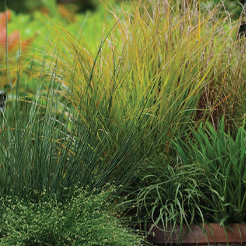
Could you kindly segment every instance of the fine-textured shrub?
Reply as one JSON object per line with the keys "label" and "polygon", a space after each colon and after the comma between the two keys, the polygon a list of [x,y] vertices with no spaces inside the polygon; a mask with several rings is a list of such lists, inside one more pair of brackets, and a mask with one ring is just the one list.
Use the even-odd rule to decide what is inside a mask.
{"label": "fine-textured shrub", "polygon": [[60,203],[54,198],[52,199],[47,197],[44,191],[39,203],[26,203],[22,200],[11,197],[1,198],[1,217],[0,230],[1,234],[0,245],[8,246],[19,245],[27,246],[40,245],[44,246],[53,245],[65,246],[80,245],[110,245],[114,246],[119,245],[125,246],[136,245],[140,245],[143,238],[135,233],[130,229],[123,227],[110,210],[108,200],[112,192],[106,191],[99,193],[90,193],[79,188],[73,195],[71,199],[64,204]]}

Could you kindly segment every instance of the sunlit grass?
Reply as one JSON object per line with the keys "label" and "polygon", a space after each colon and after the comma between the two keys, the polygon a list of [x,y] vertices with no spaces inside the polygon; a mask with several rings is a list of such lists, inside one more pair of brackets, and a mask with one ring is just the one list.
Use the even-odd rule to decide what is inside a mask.
{"label": "sunlit grass", "polygon": [[[45,70],[61,84],[61,89],[56,91],[68,99],[71,105],[69,111],[80,111],[80,116],[87,125],[96,123],[109,134],[116,131],[121,132],[111,136],[114,140],[116,146],[121,144],[121,142],[133,126],[140,129],[142,148],[147,152],[154,144],[162,143],[161,152],[166,147],[167,135],[170,139],[176,134],[181,135],[187,124],[193,120],[198,121],[209,119],[215,127],[222,115],[226,115],[226,121],[233,117],[238,122],[243,115],[235,115],[235,107],[231,105],[239,102],[238,89],[242,84],[236,77],[240,75],[244,62],[241,41],[236,41],[235,38],[238,27],[237,23],[226,24],[230,18],[218,19],[216,15],[217,8],[210,12],[202,13],[196,5],[192,8],[183,4],[180,10],[178,5],[166,5],[149,1],[145,4],[136,2],[131,12],[122,13],[118,16],[114,14],[116,24],[106,33],[97,55],[94,59],[84,45],[65,30],[59,28],[55,29],[56,37],[51,41],[57,45],[47,51],[51,58],[47,57],[44,62],[50,70]],[[236,54],[240,52],[240,57]]]}

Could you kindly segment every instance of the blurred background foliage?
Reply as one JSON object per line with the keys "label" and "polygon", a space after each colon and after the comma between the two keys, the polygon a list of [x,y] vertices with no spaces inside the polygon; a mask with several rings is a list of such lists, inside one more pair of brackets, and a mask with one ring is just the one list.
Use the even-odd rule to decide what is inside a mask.
{"label": "blurred background foliage", "polygon": [[205,1],[203,0],[203,2],[208,8],[213,9],[215,5],[221,4],[222,8],[222,12],[225,16],[225,13],[228,13],[232,19],[237,19],[242,18],[242,23],[239,30],[239,34],[240,32],[241,34],[246,32],[245,16],[246,14],[246,0],[207,0]]}
{"label": "blurred background foliage", "polygon": [[223,7],[232,14],[232,17],[238,18],[242,13],[245,8],[246,2],[246,0],[223,0],[225,1],[217,0],[210,0],[206,1],[203,1],[206,5],[212,8],[213,7],[219,4],[223,3]]}
{"label": "blurred background foliage", "polygon": [[[6,56],[5,51],[6,41],[0,43],[3,51],[0,55],[0,88],[6,92],[10,92],[15,84],[17,76],[17,70],[22,73],[21,80],[26,82],[30,76],[30,68],[34,69],[34,64],[31,60],[34,54],[40,54],[46,45],[53,27],[55,25],[63,27],[81,42],[82,42],[86,49],[92,53],[96,53],[101,42],[101,38],[105,32],[109,31],[114,23],[114,19],[109,9],[111,5],[112,9],[120,2],[117,0],[109,0],[105,6],[103,2],[91,0],[89,1],[77,1],[73,3],[59,3],[55,0],[39,0],[35,1],[31,0],[8,0],[0,2],[0,12],[2,13],[0,17],[0,35],[6,40],[6,33],[8,37],[8,50],[7,55],[8,59],[9,75],[7,75],[6,64]],[[28,83],[29,90],[33,90],[36,86],[31,83]],[[6,29],[6,17],[4,12],[8,8],[7,25]]]}
{"label": "blurred background foliage", "polygon": [[[47,11],[50,13],[54,13],[56,9],[56,5],[60,5],[62,4],[66,6],[66,8],[74,10],[77,12],[83,12],[89,10],[96,10],[101,1],[97,0],[40,0],[5,0],[5,1],[1,1],[0,6],[0,11],[4,11],[5,7],[5,2],[8,8],[13,10],[18,13],[21,12],[27,12],[29,13],[36,10]],[[246,3],[246,0],[201,0],[205,5],[212,8],[214,6],[223,3],[224,7],[233,14],[237,17],[241,14],[244,7]],[[118,3],[123,0],[108,0],[107,3]],[[187,2],[192,1],[194,0],[188,0]]]}
{"label": "blurred background foliage", "polygon": [[[91,0],[34,0],[36,1],[30,0],[6,0],[6,3],[7,7],[13,10],[18,13],[24,13],[22,12],[29,13],[36,10],[40,10],[45,12],[54,13],[57,5],[64,5],[69,9],[73,10],[77,12],[84,12],[88,10],[92,10],[92,11],[96,10],[101,1]],[[5,7],[5,1],[1,1],[0,11],[4,11]],[[110,0],[106,2],[110,4],[119,2],[122,0]]]}
{"label": "blurred background foliage", "polygon": [[[6,4],[8,8],[12,9],[17,12],[31,12],[36,10],[40,10],[46,11],[53,12],[56,7],[57,3],[57,0],[35,0],[37,1],[29,0],[19,0],[21,1],[13,0],[6,0]],[[77,8],[76,10],[80,11],[84,11],[88,9],[92,10],[96,8],[96,4],[95,1],[89,0],[85,0],[87,1],[81,0],[83,1],[77,1],[70,3],[72,1],[63,1],[64,3],[66,2],[70,5],[72,5]],[[4,1],[2,1],[2,12],[4,9]]]}

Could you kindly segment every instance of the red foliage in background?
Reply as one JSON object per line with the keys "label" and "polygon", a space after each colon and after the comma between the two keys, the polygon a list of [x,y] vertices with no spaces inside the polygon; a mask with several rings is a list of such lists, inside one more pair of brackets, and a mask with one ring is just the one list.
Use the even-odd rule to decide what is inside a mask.
{"label": "red foliage in background", "polygon": [[[14,48],[18,48],[18,44],[20,44],[20,46],[22,49],[23,50],[34,40],[35,36],[25,40],[22,43],[19,31],[17,30],[13,32],[9,35],[7,37],[7,31],[6,26],[7,22],[11,19],[11,13],[9,10],[3,13],[0,13],[0,48],[4,49],[5,50],[7,46],[8,47],[8,51],[12,51]],[[7,38],[7,42],[6,41]]]}
{"label": "red foliage in background", "polygon": [[8,22],[11,18],[11,14],[10,11],[8,11],[4,13],[0,13],[0,46],[2,46],[5,50],[6,46],[6,40],[7,38],[7,43],[8,51],[10,51],[14,49],[17,45],[20,39],[20,36],[19,31],[15,31],[12,33],[7,37],[7,32],[6,28],[7,20]]}

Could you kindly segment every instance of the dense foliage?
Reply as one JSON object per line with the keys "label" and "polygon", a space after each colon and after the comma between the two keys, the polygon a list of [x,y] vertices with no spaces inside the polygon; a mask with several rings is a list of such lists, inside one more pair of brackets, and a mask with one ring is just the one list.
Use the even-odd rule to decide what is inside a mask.
{"label": "dense foliage", "polygon": [[[130,224],[153,223],[162,223],[163,227],[208,222],[218,222],[224,225],[230,222],[245,222],[245,113],[246,107],[245,82],[246,76],[245,37],[238,34],[242,19],[233,19],[226,9],[227,3],[209,5],[199,1],[162,1],[146,0],[114,5],[98,4],[96,11],[73,15],[71,10],[54,7],[56,14],[45,17],[37,10],[28,15],[11,11],[0,16],[0,34],[8,31],[8,39],[1,43],[2,51],[1,89],[7,93],[6,107],[1,111],[0,119],[2,143],[0,147],[0,193],[6,214],[2,223],[7,220],[9,226],[2,224],[2,244],[7,245],[19,241],[26,245],[33,244],[33,240],[52,245],[69,243],[67,240],[83,240],[76,230],[88,230],[87,221],[94,222],[98,233],[88,246],[105,239],[104,245],[122,245],[125,236],[133,244],[141,239],[128,233],[111,215],[111,209],[117,209],[118,214]],[[117,236],[113,242],[104,230],[105,224],[115,228]],[[82,216],[77,205],[84,204],[82,200],[88,201],[89,207],[84,205],[87,217]],[[109,183],[115,186],[114,196],[104,195]],[[75,225],[65,234],[69,221]],[[37,237],[27,237],[38,230]],[[47,234],[50,242],[43,241]],[[92,237],[88,233],[87,242]],[[49,235],[50,227],[54,233]],[[78,193],[78,199],[72,195]],[[70,211],[63,217],[64,211]],[[44,226],[42,218],[46,221]]]}
{"label": "dense foliage", "polygon": [[78,189],[67,203],[63,204],[58,202],[55,198],[47,198],[45,191],[42,194],[38,203],[27,203],[23,200],[13,197],[2,198],[0,202],[2,208],[1,212],[0,245],[10,246],[15,245],[62,245],[66,246],[79,245],[97,245],[126,246],[141,245],[142,238],[134,233],[129,229],[120,225],[117,219],[111,214],[108,208],[109,204],[107,201],[110,194],[108,191],[98,194],[92,194],[80,189]]}

